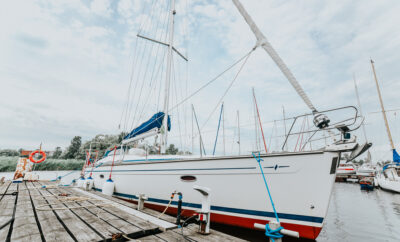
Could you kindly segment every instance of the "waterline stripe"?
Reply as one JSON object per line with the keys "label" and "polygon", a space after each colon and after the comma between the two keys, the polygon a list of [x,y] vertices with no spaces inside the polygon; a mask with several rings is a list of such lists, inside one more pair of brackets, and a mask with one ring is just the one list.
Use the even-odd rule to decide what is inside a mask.
{"label": "waterline stripe", "polygon": [[[241,214],[258,216],[267,217],[274,217],[274,213],[272,212],[261,211],[244,209],[224,207],[220,206],[211,206],[211,210],[233,213]],[[317,223],[322,223],[324,218],[320,217],[316,217],[303,215],[290,214],[282,213],[278,213],[278,216],[282,219],[286,219],[293,220],[310,222]],[[160,199],[156,198],[150,198],[149,196],[148,201],[158,203],[164,204],[168,204],[169,200]],[[114,195],[122,197],[134,199],[138,199],[138,197],[134,195],[127,194],[114,192]],[[190,207],[200,209],[202,204],[182,202],[182,206]],[[179,203],[176,201],[172,201],[173,206]],[[96,190],[101,192],[101,189],[93,188]]]}
{"label": "waterline stripe", "polygon": [[[252,169],[256,169],[256,167],[239,167],[237,168],[205,168],[187,169],[156,169],[138,170],[113,170],[113,172],[133,172],[137,171],[141,172],[146,171],[195,171],[218,170],[241,170]],[[92,172],[109,172],[109,170],[95,170]]]}

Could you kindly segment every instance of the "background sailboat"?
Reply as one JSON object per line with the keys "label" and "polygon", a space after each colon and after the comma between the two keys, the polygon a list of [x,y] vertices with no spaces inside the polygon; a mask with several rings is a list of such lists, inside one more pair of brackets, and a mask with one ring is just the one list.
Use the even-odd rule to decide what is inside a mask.
{"label": "background sailboat", "polygon": [[378,183],[381,188],[397,192],[400,192],[400,177],[398,176],[397,169],[400,165],[400,157],[395,148],[392,137],[387,118],[380,90],[373,60],[371,58],[371,64],[373,72],[379,99],[382,113],[387,133],[392,152],[393,158],[393,163],[387,164],[383,167],[382,171],[378,174],[377,179]]}

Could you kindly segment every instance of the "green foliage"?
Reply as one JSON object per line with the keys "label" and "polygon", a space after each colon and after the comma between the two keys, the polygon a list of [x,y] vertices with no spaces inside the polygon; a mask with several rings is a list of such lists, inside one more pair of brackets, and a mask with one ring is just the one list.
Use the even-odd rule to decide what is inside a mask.
{"label": "green foliage", "polygon": [[62,151],[61,147],[56,147],[55,151],[54,152],[52,157],[53,159],[57,159],[61,157],[62,153]]}
{"label": "green foliage", "polygon": [[[34,169],[39,171],[44,170],[77,170],[82,169],[83,166],[85,161],[84,160],[68,159],[69,160],[61,159],[47,159],[41,163],[35,165]],[[19,157],[15,156],[13,157],[0,157],[0,172],[14,172],[16,168],[17,162],[19,158]]]}
{"label": "green foliage", "polygon": [[86,155],[86,151],[87,149],[88,151],[91,146],[91,152],[93,155],[97,151],[99,152],[97,157],[101,158],[105,153],[107,149],[116,146],[114,145],[119,145],[125,135],[124,133],[120,133],[119,135],[105,135],[101,134],[97,135],[91,140],[87,141],[80,147],[79,156],[80,159],[85,159]]}
{"label": "green foliage", "polygon": [[179,149],[178,151],[178,147],[177,149],[174,144],[170,144],[168,148],[166,150],[166,154],[170,154],[174,155],[178,153]]}
{"label": "green foliage", "polygon": [[19,154],[20,153],[16,150],[8,149],[4,149],[0,150],[0,156],[18,156]]}
{"label": "green foliage", "polygon": [[71,159],[78,158],[80,154],[79,155],[80,148],[82,143],[81,138],[80,136],[75,136],[71,141],[71,143],[69,147],[68,147],[66,151],[63,155],[63,158],[67,159]]}

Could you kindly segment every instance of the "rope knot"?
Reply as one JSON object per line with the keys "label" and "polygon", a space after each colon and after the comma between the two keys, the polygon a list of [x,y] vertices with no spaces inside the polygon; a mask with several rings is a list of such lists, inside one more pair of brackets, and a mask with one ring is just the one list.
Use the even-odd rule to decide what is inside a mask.
{"label": "rope knot", "polygon": [[275,229],[271,229],[268,223],[267,225],[266,223],[265,227],[265,231],[266,229],[265,235],[269,237],[274,242],[274,239],[282,238],[283,236],[280,232],[283,228],[281,225],[279,228]]}

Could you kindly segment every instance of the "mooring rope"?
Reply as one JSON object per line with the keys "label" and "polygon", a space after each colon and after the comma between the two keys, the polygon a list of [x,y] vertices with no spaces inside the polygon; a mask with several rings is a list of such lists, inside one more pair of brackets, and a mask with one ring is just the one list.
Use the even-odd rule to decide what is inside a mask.
{"label": "mooring rope", "polygon": [[108,181],[112,181],[111,177],[112,179],[112,172],[114,164],[116,152],[117,150],[117,146],[115,146],[114,149],[113,159],[111,167]]}
{"label": "mooring rope", "polygon": [[[268,194],[274,213],[276,219],[279,224],[279,218],[277,213],[275,207],[269,188],[268,184],[265,177],[261,164],[261,161],[263,161],[260,157],[260,152],[258,152],[258,157],[254,154],[256,153],[252,153],[254,157],[257,161],[263,178],[264,183],[267,189]],[[266,229],[265,235],[269,237],[274,242],[274,239],[281,238],[284,236],[279,232],[284,228],[281,226],[276,229],[271,229],[268,223],[265,226],[265,231]]]}
{"label": "mooring rope", "polygon": [[167,210],[171,204],[173,199],[174,199],[174,197],[176,193],[176,191],[174,191],[171,195],[169,202],[163,212],[160,214],[159,215],[157,218],[159,219],[162,215],[164,215]]}

